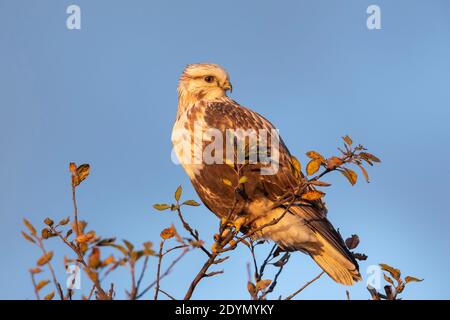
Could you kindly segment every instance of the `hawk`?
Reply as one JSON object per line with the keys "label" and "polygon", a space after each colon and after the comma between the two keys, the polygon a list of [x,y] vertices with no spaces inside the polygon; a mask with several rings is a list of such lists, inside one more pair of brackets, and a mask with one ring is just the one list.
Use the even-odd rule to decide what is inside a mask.
{"label": "hawk", "polygon": [[[233,216],[245,218],[248,230],[258,229],[258,236],[264,239],[271,239],[284,251],[300,251],[309,255],[335,282],[350,286],[361,279],[358,265],[342,238],[326,217],[326,205],[320,200],[310,201],[301,203],[284,200],[285,194],[294,193],[301,185],[302,177],[298,177],[294,168],[294,160],[281,138],[273,139],[266,143],[266,150],[277,144],[275,170],[263,175],[261,170],[267,163],[248,161],[239,167],[239,176],[236,172],[235,157],[231,159],[220,150],[211,150],[211,144],[222,147],[228,144],[228,131],[238,130],[259,132],[263,130],[269,132],[270,138],[274,138],[277,132],[274,126],[261,115],[239,104],[227,96],[227,92],[233,90],[227,71],[218,64],[189,64],[184,70],[180,78],[178,88],[178,109],[172,135],[174,150],[200,198],[207,208],[220,218]],[[247,158],[250,153],[250,139],[243,138]],[[197,159],[197,154],[204,155],[205,151],[213,159]],[[277,224],[269,225],[269,223],[284,214]],[[232,140],[237,143],[241,137],[235,135]],[[223,134],[224,139],[219,139],[217,133]]]}

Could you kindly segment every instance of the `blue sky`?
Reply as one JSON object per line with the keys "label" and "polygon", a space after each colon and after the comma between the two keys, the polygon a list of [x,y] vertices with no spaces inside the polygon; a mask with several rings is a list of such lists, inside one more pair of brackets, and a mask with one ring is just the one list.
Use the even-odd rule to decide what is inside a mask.
{"label": "blue sky", "polygon": [[[170,134],[176,111],[176,88],[179,75],[186,64],[197,62],[218,62],[229,71],[233,85],[233,99],[263,114],[276,125],[291,151],[305,164],[304,152],[313,149],[332,156],[343,134],[348,134],[382,158],[383,164],[369,170],[371,184],[359,183],[353,188],[340,176],[329,176],[333,186],[326,195],[330,219],[343,235],[358,234],[361,239],[360,249],[370,257],[360,265],[364,275],[367,266],[383,262],[398,267],[403,273],[425,278],[424,282],[407,286],[405,297],[411,299],[448,299],[450,277],[448,188],[450,173],[450,109],[450,3],[446,1],[236,1],[219,2],[205,1],[42,1],[0,0],[0,234],[0,298],[34,298],[27,270],[39,256],[38,251],[20,237],[21,219],[25,216],[38,225],[47,215],[59,219],[71,214],[70,186],[67,166],[70,161],[91,163],[91,175],[79,189],[79,213],[101,235],[125,238],[137,243],[149,240],[157,242],[160,230],[177,220],[171,213],[156,213],[150,206],[157,202],[169,202],[177,186],[182,183],[186,198],[198,199],[181,167],[172,164]],[[225,274],[200,284],[193,298],[249,298],[246,291],[248,251],[242,248],[224,266]],[[310,258],[296,253],[280,279],[278,293],[285,297],[321,271]],[[163,283],[163,288],[181,298],[193,275],[201,267],[203,256],[199,251],[189,254]],[[345,299],[346,288],[323,276],[317,283],[303,292],[299,299]],[[203,207],[186,210],[186,218],[200,230],[205,239],[210,239],[217,226],[217,219]],[[77,3],[82,9],[82,30],[66,29],[66,6]],[[366,9],[372,3],[381,7],[382,29],[369,31],[366,26]],[[349,289],[353,299],[369,298],[363,282]],[[122,290],[129,282],[128,273],[118,272],[112,278]],[[52,239],[48,246],[59,252],[56,258],[62,260],[63,247]],[[156,266],[152,262],[147,282],[152,281]],[[64,277],[63,263],[57,263],[57,274]]]}

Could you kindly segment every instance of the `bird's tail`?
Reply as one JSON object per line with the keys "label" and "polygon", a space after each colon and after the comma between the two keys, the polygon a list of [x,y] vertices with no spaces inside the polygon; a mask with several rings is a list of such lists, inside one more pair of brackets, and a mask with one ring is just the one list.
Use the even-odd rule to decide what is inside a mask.
{"label": "bird's tail", "polygon": [[361,279],[358,265],[352,255],[344,245],[343,240],[341,245],[334,242],[329,241],[318,233],[316,233],[317,239],[321,245],[321,250],[314,251],[309,253],[316,263],[335,281],[344,285],[352,285]]}

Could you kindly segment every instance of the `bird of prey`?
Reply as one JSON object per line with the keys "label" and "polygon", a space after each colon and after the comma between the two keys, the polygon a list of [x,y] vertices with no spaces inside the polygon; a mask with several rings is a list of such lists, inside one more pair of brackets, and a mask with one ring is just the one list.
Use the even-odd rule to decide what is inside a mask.
{"label": "bird of prey", "polygon": [[[228,130],[266,130],[273,133],[275,128],[269,121],[259,114],[239,104],[227,96],[227,92],[232,90],[228,72],[217,64],[204,63],[187,65],[180,78],[178,88],[178,110],[172,134],[174,150],[200,198],[207,208],[220,218],[229,217],[231,212],[238,217],[242,217],[247,221],[249,229],[260,228],[259,234],[261,238],[273,240],[284,251],[300,251],[309,255],[335,282],[350,286],[361,279],[357,262],[347,248],[342,238],[326,217],[326,206],[320,199],[306,203],[283,203],[283,196],[298,189],[300,180],[294,170],[294,160],[281,138],[279,138],[277,170],[270,174],[261,174],[261,163],[248,163],[240,167],[240,175],[236,175],[236,167],[229,163],[230,158],[223,161],[188,161],[180,159],[192,159],[196,150],[204,151],[218,136],[211,134],[204,134],[203,139],[198,138],[199,132],[208,133],[210,129],[226,136]],[[216,150],[213,156],[215,160],[226,157],[224,152],[220,153]],[[287,212],[276,224],[268,225],[270,221],[279,218],[283,212]],[[242,175],[245,179],[238,191],[231,186],[240,185]],[[220,146],[226,145],[225,141],[219,141]],[[267,148],[271,147],[268,141]]]}

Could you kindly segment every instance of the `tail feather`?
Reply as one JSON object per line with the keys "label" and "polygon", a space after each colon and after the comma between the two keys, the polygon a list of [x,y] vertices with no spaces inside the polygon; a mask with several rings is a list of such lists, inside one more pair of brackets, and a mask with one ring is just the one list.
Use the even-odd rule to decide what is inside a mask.
{"label": "tail feather", "polygon": [[[348,251],[344,248],[337,248],[320,235],[321,234],[316,233],[317,238],[321,244],[321,249],[310,253],[311,256],[318,265],[336,282],[346,285],[351,285],[362,279],[356,262]],[[344,254],[343,249],[349,254]]]}

